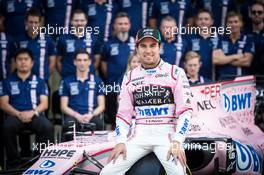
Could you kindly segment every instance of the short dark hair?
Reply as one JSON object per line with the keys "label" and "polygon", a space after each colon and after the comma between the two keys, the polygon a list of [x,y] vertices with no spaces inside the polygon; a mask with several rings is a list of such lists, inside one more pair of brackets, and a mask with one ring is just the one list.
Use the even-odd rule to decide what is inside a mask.
{"label": "short dark hair", "polygon": [[78,55],[80,54],[84,54],[88,55],[89,60],[90,58],[90,54],[84,49],[80,49],[76,51],[74,56],[74,60],[76,60]]}
{"label": "short dark hair", "polygon": [[84,14],[84,15],[87,21],[88,19],[88,17],[86,13],[81,9],[75,9],[71,14],[71,19],[70,17],[71,21],[73,17],[75,14]]}
{"label": "short dark hair", "polygon": [[235,11],[230,11],[227,15],[227,19],[226,17],[227,20],[232,17],[238,17],[241,22],[243,22],[243,20],[242,16],[239,12]]}
{"label": "short dark hair", "polygon": [[260,2],[256,1],[258,2],[253,3],[250,8],[252,11],[252,7],[255,5],[263,6],[262,7],[264,10],[264,4]]}
{"label": "short dark hair", "polygon": [[39,21],[41,21],[41,16],[42,18],[41,12],[36,8],[32,7],[26,14],[25,19],[27,21],[29,17],[30,16],[39,17]]}
{"label": "short dark hair", "polygon": [[129,19],[130,22],[130,18],[129,15],[125,12],[118,12],[116,16],[115,17],[115,21],[117,18],[121,18],[125,17]]}
{"label": "short dark hair", "polygon": [[198,17],[198,15],[200,15],[202,13],[208,13],[212,19],[214,19],[213,14],[214,13],[210,12],[212,11],[206,8],[203,8],[199,10],[198,11],[196,14],[195,19],[199,18]]}
{"label": "short dark hair", "polygon": [[19,55],[22,54],[28,54],[32,61],[35,60],[33,58],[33,54],[32,53],[29,49],[25,48],[22,48],[20,49],[16,52],[14,56],[14,60],[16,60]]}

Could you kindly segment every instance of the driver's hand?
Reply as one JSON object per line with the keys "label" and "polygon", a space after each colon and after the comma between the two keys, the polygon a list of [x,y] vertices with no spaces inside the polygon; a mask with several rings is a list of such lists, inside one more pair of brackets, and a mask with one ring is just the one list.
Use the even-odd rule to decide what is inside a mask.
{"label": "driver's hand", "polygon": [[187,165],[186,157],[184,149],[181,144],[180,142],[174,141],[173,140],[172,145],[169,151],[168,150],[167,160],[169,160],[171,156],[174,158],[176,164],[177,164],[177,160],[179,160],[179,161],[183,167],[186,167]]}
{"label": "driver's hand", "polygon": [[109,157],[108,158],[107,164],[108,163],[113,160],[113,165],[120,154],[123,154],[123,159],[126,160],[126,155],[127,151],[126,146],[124,143],[120,143],[116,145],[112,151]]}

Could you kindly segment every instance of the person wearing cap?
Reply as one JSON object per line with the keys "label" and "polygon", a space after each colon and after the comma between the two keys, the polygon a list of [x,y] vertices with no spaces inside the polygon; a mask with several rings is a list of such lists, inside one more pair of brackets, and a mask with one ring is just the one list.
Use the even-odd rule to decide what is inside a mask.
{"label": "person wearing cap", "polygon": [[[181,175],[185,174],[186,158],[182,145],[185,139],[185,136],[188,130],[192,114],[190,85],[183,69],[163,61],[160,57],[160,48],[161,38],[158,29],[145,28],[138,31],[136,38],[136,50],[140,59],[141,65],[130,71],[125,75],[122,84],[119,102],[119,108],[116,117],[116,144],[108,159],[108,163],[101,171],[100,175],[116,174],[120,175],[125,173],[138,160],[149,153],[154,152],[166,171],[167,175]],[[135,110],[135,127],[133,132],[128,136],[129,130]]]}

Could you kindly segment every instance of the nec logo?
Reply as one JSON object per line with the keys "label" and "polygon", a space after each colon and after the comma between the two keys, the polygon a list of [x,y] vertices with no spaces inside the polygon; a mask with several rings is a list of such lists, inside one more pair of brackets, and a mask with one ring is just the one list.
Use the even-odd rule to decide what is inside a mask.
{"label": "nec logo", "polygon": [[46,160],[40,164],[39,167],[42,168],[49,168],[54,166],[55,164],[55,162],[48,160]]}

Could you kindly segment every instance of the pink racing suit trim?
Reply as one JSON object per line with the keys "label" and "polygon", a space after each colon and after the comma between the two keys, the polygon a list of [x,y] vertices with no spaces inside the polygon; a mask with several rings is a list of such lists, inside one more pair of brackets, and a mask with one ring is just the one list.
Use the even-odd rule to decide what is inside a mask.
{"label": "pink racing suit trim", "polygon": [[130,126],[130,123],[123,118],[119,115],[117,115],[116,118],[118,118],[122,120],[128,125]]}
{"label": "pink racing suit trim", "polygon": [[182,110],[177,113],[177,117],[178,116],[182,114],[187,111],[192,110],[190,111],[194,110],[191,108],[187,108],[183,110]]}
{"label": "pink racing suit trim", "polygon": [[172,65],[171,70],[171,77],[175,80],[177,80],[175,76],[174,78],[173,72],[174,74],[173,70],[174,72],[174,65]]}
{"label": "pink racing suit trim", "polygon": [[130,83],[132,75],[132,71],[133,71],[132,69],[129,73],[128,82],[125,84],[128,85]]}

